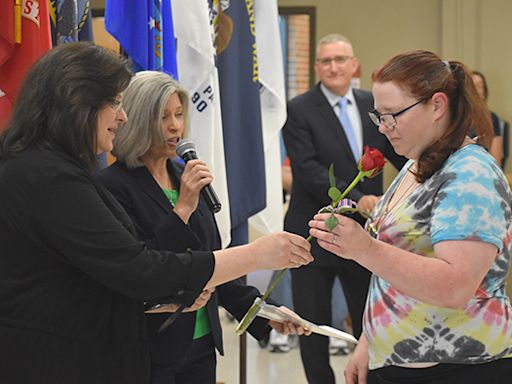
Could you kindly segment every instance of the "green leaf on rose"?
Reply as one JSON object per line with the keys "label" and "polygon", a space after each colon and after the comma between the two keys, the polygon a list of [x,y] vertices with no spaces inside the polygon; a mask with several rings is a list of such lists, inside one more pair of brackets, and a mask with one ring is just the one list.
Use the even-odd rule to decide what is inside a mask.
{"label": "green leaf on rose", "polygon": [[342,194],[340,190],[336,187],[330,187],[328,191],[328,195],[331,199],[332,201],[337,203],[340,199]]}
{"label": "green leaf on rose", "polygon": [[338,221],[336,217],[335,217],[333,213],[329,218],[325,220],[325,223],[329,231],[331,231],[335,228],[338,223]]}
{"label": "green leaf on rose", "polygon": [[336,183],[334,173],[334,166],[332,162],[329,167],[329,172],[328,170],[329,176],[330,187],[336,187]]}

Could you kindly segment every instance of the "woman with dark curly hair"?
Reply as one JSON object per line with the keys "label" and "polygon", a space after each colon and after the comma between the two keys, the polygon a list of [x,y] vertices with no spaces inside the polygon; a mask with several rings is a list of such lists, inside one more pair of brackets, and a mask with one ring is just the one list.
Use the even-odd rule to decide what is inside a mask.
{"label": "woman with dark curly hair", "polygon": [[219,251],[185,251],[180,253],[153,250],[137,238],[133,222],[115,199],[92,175],[98,154],[112,149],[112,142],[118,125],[128,120],[122,106],[123,92],[133,76],[126,62],[108,50],[89,43],[69,43],[51,50],[36,63],[28,74],[7,128],[0,137],[0,382],[12,384],[43,383],[89,384],[93,383],[134,384],[148,383],[150,379],[149,351],[144,318],[144,301],[165,301],[191,306],[202,292],[257,269],[275,269],[306,264],[311,260],[308,241],[298,236],[283,233],[267,236],[247,245]]}

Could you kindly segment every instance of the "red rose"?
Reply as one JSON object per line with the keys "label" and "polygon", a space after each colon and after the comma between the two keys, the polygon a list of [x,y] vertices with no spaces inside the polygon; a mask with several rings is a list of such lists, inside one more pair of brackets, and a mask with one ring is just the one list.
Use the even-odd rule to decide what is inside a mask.
{"label": "red rose", "polygon": [[379,150],[375,148],[371,148],[368,146],[364,146],[364,153],[359,161],[358,168],[360,172],[364,173],[365,177],[371,178],[379,174],[386,162],[383,155]]}

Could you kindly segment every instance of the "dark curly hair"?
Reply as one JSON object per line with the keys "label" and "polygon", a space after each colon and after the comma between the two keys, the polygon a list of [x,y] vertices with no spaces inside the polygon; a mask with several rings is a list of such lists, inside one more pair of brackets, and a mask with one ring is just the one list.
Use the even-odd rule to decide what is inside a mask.
{"label": "dark curly hair", "polygon": [[25,149],[48,145],[64,152],[84,165],[87,169],[92,170],[97,162],[96,146],[97,124],[99,110],[110,102],[129,85],[132,74],[128,61],[109,50],[91,43],[82,42],[65,44],[51,50],[35,63],[28,73],[21,89],[13,112],[5,130],[0,137],[0,158],[14,157]]}

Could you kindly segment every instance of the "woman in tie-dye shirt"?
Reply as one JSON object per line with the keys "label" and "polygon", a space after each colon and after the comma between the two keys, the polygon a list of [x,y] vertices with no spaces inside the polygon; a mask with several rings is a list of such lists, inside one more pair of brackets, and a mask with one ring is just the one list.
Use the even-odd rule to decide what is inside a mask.
{"label": "woman in tie-dye shirt", "polygon": [[[311,234],[317,238],[320,246],[342,257],[356,261],[373,272],[363,323],[364,333],[345,372],[346,383],[420,383],[506,383],[512,378],[512,310],[505,289],[506,276],[510,263],[512,228],[512,195],[502,171],[485,149],[492,138],[492,129],[488,111],[476,92],[470,73],[461,62],[445,62],[430,51],[414,51],[398,55],[373,74],[376,109],[369,114],[381,132],[387,136],[397,153],[410,159],[372,212],[364,232],[348,217],[338,216],[339,224],[329,232],[324,222],[329,214],[319,214],[310,222]],[[471,130],[478,133],[476,142],[466,135]]]}

